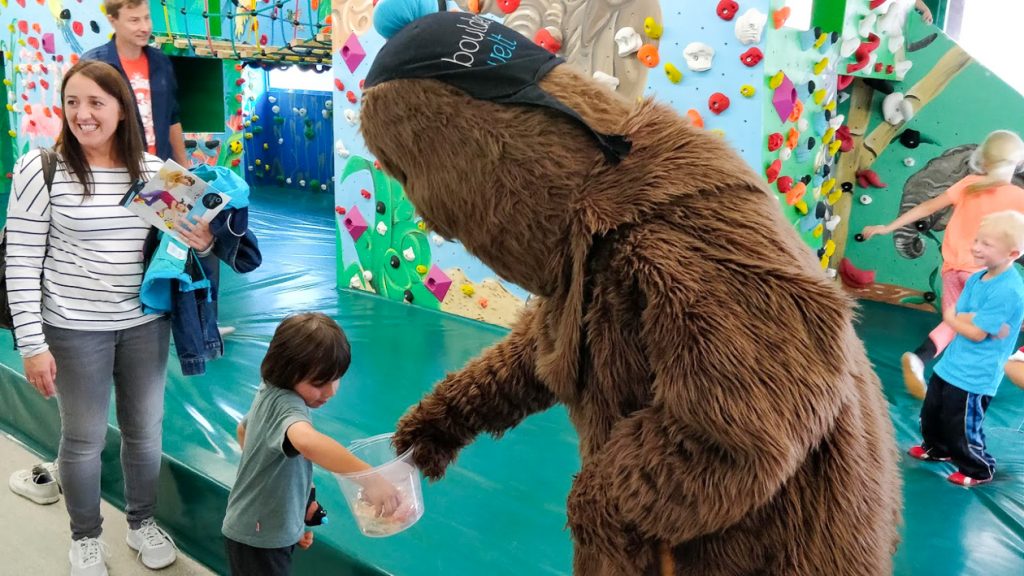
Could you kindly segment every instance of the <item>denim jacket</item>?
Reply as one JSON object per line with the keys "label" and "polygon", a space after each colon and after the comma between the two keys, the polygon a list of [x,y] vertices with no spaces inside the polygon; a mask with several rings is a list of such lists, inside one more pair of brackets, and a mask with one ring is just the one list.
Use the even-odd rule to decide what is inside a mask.
{"label": "denim jacket", "polygon": [[[198,258],[193,250],[189,250],[185,266],[186,277],[171,280],[171,301],[170,310],[173,338],[183,374],[188,376],[205,374],[205,362],[219,357],[223,354],[223,343],[217,327],[216,299],[217,295],[215,260]],[[257,268],[262,260],[256,236],[248,229],[248,207],[225,209],[211,221],[210,229],[215,239],[212,254],[239,273],[247,273]],[[158,230],[153,227],[144,247],[147,273],[161,239]]]}

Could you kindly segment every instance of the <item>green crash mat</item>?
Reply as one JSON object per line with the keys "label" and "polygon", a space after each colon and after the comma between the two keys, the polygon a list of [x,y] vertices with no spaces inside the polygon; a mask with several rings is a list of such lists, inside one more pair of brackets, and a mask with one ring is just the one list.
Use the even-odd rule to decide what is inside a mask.
{"label": "green crash mat", "polygon": [[[297,199],[293,191],[254,188],[251,225],[260,239],[265,264],[245,277],[223,270],[220,309],[222,324],[237,328],[226,340],[226,356],[209,364],[206,376],[183,378],[172,353],[164,426],[164,456],[158,516],[184,550],[221,573],[226,566],[219,530],[228,492],[240,454],[234,436],[236,422],[248,409],[258,384],[259,365],[275,326],[289,312],[318,309],[335,317],[347,332],[353,346],[353,364],[334,400],[313,414],[317,428],[344,443],[392,430],[398,418],[441,378],[505,335],[502,329],[358,293],[335,290],[335,227],[330,196],[316,194]],[[316,541],[311,550],[295,552],[295,574],[385,575],[538,575],[571,573],[571,542],[565,527],[565,499],[579,465],[575,435],[561,407],[533,416],[498,441],[484,437],[463,451],[442,482],[424,485],[426,515],[411,529],[391,538],[371,539],[359,534],[333,476],[317,469],[318,497],[329,514],[330,524],[315,529]],[[1024,394],[1007,383],[993,402],[985,425],[992,451],[999,463],[998,482],[969,491],[946,483],[947,465],[925,465],[904,456],[905,520],[895,573],[909,575],[1024,574]],[[902,392],[898,356],[924,336],[938,316],[874,303],[863,303],[858,327],[885,386],[901,450],[916,442],[919,403]],[[21,363],[6,333],[0,339],[0,425],[49,458],[55,454],[60,432],[55,401],[43,401],[20,376]],[[116,503],[122,503],[116,420],[112,411],[104,461],[103,494]]]}

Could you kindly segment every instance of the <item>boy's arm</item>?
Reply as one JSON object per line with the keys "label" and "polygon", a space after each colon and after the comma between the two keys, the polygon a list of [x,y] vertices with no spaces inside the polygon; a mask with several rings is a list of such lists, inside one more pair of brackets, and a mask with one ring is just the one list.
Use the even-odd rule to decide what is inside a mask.
{"label": "boy's arm", "polygon": [[244,448],[244,444],[245,434],[246,430],[244,422],[239,422],[236,429],[236,433],[240,448]]}
{"label": "boy's arm", "polygon": [[333,439],[315,430],[311,424],[303,421],[295,423],[288,427],[286,435],[291,444],[302,456],[323,468],[332,472],[341,473],[351,473],[364,471],[372,468]]}
{"label": "boy's arm", "polygon": [[955,307],[951,306],[944,310],[943,317],[944,322],[952,328],[960,335],[974,342],[981,342],[990,334],[974,324],[973,319],[975,315],[972,313],[957,313]]}

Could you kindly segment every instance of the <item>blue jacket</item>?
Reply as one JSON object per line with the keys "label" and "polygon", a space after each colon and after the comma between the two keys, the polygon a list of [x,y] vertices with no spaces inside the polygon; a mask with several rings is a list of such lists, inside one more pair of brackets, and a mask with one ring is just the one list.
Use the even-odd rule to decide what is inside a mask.
{"label": "blue jacket", "polygon": [[[217,328],[217,291],[215,261],[198,258],[193,250],[188,250],[183,273],[161,284],[169,297],[173,339],[183,374],[187,376],[204,374],[205,362],[220,357],[223,353],[223,342]],[[211,221],[210,230],[214,237],[213,255],[239,273],[247,273],[257,268],[262,260],[256,237],[248,228],[248,207],[225,209]],[[151,274],[151,265],[162,265],[154,257],[158,247],[164,248],[166,244],[161,237],[167,237],[154,227],[147,238],[144,248],[147,276]],[[147,286],[160,286],[161,282],[149,284],[144,281]]]}
{"label": "blue jacket", "polygon": [[[143,48],[148,61],[153,120],[156,143],[156,155],[162,160],[166,160],[173,155],[169,137],[170,126],[180,123],[179,107],[176,96],[178,89],[173,67],[168,57],[156,48],[148,46]],[[116,68],[127,82],[128,78],[121,64],[113,37],[109,42],[86,52],[81,58],[106,62]],[[141,115],[136,108],[136,115],[144,140],[145,136]]]}

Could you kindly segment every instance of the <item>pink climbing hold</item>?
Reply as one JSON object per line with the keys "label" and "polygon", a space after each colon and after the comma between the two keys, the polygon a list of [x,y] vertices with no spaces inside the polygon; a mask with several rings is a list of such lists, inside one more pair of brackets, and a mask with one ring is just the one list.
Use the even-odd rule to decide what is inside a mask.
{"label": "pink climbing hold", "polygon": [[352,33],[340,50],[340,54],[350,71],[354,73],[359,64],[365,59],[366,53],[359,40],[356,34]]}
{"label": "pink climbing hold", "polygon": [[795,106],[798,98],[796,89],[792,81],[786,76],[784,76],[782,82],[774,91],[772,97],[773,105],[782,123],[787,122]]}
{"label": "pink climbing hold", "polygon": [[431,268],[424,280],[424,285],[439,301],[443,301],[452,284],[452,280],[435,264]]}
{"label": "pink climbing hold", "polygon": [[45,33],[42,37],[42,47],[44,51],[48,54],[53,54],[55,51],[55,42],[53,33]]}
{"label": "pink climbing hold", "polygon": [[352,237],[353,241],[357,241],[369,227],[365,219],[357,207],[353,207],[344,218],[344,225],[346,229]]}

